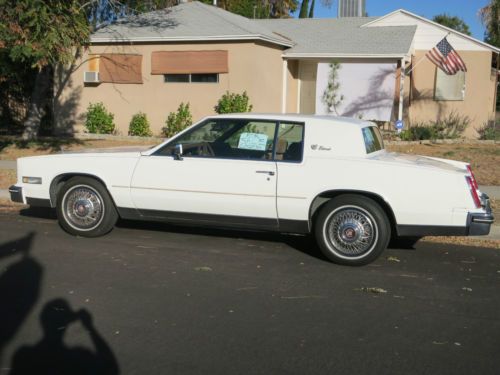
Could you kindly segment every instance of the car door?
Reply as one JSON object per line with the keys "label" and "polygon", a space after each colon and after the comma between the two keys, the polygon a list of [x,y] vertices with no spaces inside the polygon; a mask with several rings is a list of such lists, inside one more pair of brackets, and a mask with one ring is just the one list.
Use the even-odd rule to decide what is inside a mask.
{"label": "car door", "polygon": [[[274,143],[276,123],[271,121],[209,119],[190,131],[174,139],[168,144],[150,156],[142,156],[137,165],[131,183],[131,194],[135,205],[143,216],[160,217],[173,221],[194,221],[256,228],[263,227],[277,227],[276,196],[276,164],[273,160]],[[176,145],[182,145],[183,151],[182,155],[175,155]]]}

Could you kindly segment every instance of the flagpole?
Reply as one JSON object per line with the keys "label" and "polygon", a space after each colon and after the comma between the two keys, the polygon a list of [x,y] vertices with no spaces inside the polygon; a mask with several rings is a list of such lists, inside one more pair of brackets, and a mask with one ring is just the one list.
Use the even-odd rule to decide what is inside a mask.
{"label": "flagpole", "polygon": [[[413,67],[412,65],[412,68],[407,72],[405,73],[408,75],[423,61],[426,57],[426,55],[425,55],[417,61]],[[443,39],[447,38],[451,33],[452,32],[448,32],[444,38]]]}

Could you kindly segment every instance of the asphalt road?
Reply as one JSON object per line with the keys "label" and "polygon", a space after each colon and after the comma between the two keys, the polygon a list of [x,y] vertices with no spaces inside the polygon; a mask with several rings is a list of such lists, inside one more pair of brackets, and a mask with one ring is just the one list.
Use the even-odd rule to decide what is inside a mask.
{"label": "asphalt road", "polygon": [[0,316],[2,320],[0,334],[0,374],[42,373],[45,367],[62,374],[424,374],[499,374],[500,365],[500,250],[461,247],[422,243],[414,250],[389,250],[374,264],[360,268],[336,266],[322,259],[313,243],[302,237],[183,228],[136,223],[123,223],[109,235],[98,239],[75,238],[64,233],[54,220],[31,215],[0,214]]}

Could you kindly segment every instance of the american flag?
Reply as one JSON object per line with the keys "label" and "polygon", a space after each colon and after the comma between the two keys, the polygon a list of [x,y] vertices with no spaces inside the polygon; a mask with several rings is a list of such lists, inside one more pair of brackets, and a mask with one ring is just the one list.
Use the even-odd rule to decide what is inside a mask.
{"label": "american flag", "polygon": [[446,36],[432,49],[426,54],[428,58],[448,75],[452,75],[456,74],[459,70],[465,72],[467,71],[466,65],[457,52],[453,48],[447,40]]}

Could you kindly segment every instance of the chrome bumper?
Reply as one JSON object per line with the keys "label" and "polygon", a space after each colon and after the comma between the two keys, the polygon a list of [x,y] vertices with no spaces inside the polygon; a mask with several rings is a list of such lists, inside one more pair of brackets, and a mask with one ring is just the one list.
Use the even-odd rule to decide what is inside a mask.
{"label": "chrome bumper", "polygon": [[491,225],[494,223],[494,215],[493,217],[490,201],[488,196],[483,193],[480,198],[482,206],[485,211],[484,213],[469,213],[467,223],[469,230],[467,235],[471,236],[489,235]]}

